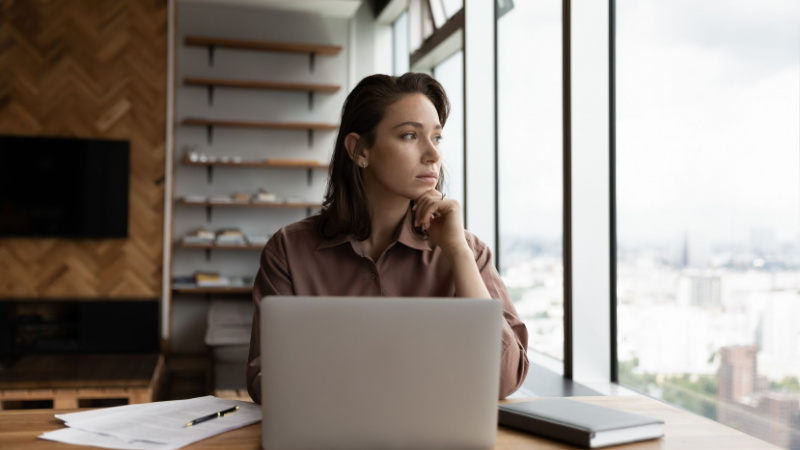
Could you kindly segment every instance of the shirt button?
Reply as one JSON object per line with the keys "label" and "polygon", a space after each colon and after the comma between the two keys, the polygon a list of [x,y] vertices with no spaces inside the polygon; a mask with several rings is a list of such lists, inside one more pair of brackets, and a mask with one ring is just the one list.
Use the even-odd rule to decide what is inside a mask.
{"label": "shirt button", "polygon": [[370,272],[369,276],[370,280],[375,280],[376,278],[376,274],[374,272]]}

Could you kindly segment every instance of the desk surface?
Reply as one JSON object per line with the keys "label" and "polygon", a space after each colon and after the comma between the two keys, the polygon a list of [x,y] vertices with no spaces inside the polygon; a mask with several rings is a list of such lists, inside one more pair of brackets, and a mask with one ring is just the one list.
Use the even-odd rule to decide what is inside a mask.
{"label": "desk surface", "polygon": [[[653,399],[637,396],[615,397],[573,397],[573,399],[626,411],[648,415],[665,420],[664,439],[606,448],[627,450],[674,449],[740,449],[744,450],[773,449],[777,447],[710,420],[673,407]],[[82,447],[36,439],[42,433],[63,427],[62,422],[55,418],[53,414],[70,411],[39,410],[0,410],[0,448],[27,449],[56,449],[73,450],[83,448],[92,450],[96,447]],[[260,450],[261,424],[254,424],[184,447],[190,449]],[[495,449],[574,449],[574,447],[499,426]],[[526,400],[515,399],[508,402]]]}

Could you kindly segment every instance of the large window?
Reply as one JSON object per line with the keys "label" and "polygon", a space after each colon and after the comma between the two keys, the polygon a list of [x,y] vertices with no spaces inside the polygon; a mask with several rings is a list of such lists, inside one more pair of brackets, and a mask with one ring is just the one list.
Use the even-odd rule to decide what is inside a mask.
{"label": "large window", "polygon": [[463,51],[458,51],[435,67],[432,73],[445,89],[451,104],[451,111],[443,132],[443,164],[445,175],[445,182],[444,191],[448,196],[457,200],[464,206],[464,103],[463,99],[464,83]]}
{"label": "large window", "polygon": [[562,193],[562,24],[560,0],[514,1],[514,7],[499,18],[497,25],[498,150],[499,254],[500,272],[521,317],[528,327],[529,349],[563,360],[564,336],[563,332]]}
{"label": "large window", "polygon": [[618,259],[618,364],[620,382],[784,447],[800,448],[800,121],[800,7],[796,1],[727,1],[617,0],[616,128]]}

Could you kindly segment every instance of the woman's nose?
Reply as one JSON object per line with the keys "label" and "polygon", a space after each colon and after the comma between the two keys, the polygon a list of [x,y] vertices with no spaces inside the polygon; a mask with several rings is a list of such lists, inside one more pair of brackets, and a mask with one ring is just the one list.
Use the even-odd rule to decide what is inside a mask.
{"label": "woman's nose", "polygon": [[429,139],[425,141],[425,147],[424,157],[426,162],[438,162],[441,158],[441,154],[439,149],[437,145],[431,140]]}

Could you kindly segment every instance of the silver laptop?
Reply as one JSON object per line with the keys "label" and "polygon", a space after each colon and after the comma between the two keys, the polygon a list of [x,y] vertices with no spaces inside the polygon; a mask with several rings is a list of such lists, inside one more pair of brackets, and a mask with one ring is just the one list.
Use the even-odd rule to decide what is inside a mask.
{"label": "silver laptop", "polygon": [[262,447],[270,450],[303,449],[485,449],[493,447],[496,438],[501,346],[502,306],[498,300],[448,298],[292,297],[265,297],[261,304],[262,403]]}

